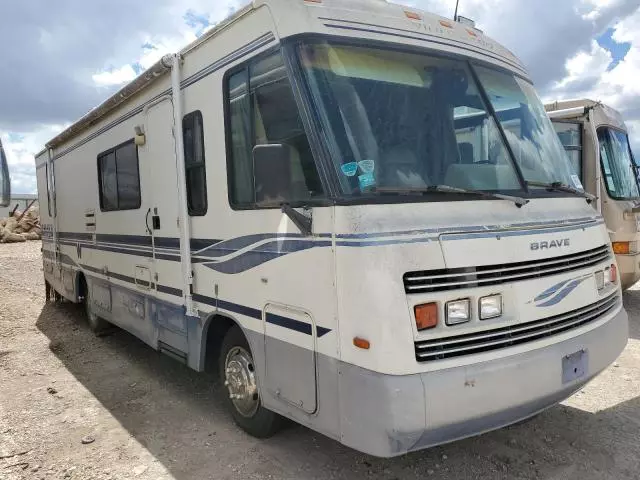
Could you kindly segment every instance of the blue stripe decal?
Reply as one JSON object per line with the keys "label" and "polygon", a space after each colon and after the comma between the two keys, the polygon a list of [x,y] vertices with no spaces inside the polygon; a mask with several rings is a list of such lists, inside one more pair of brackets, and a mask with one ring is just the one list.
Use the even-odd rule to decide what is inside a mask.
{"label": "blue stripe decal", "polygon": [[[262,320],[262,311],[254,308],[199,294],[193,294],[194,301],[259,320]],[[272,314],[266,314],[266,321],[273,324],[292,330],[310,335],[312,334],[312,325],[290,318]],[[136,285],[135,279],[129,276],[113,272],[109,272],[105,276],[102,270],[88,265],[80,265],[81,269],[97,274],[122,281],[131,284]],[[182,291],[173,287],[145,282],[138,282],[138,284],[144,284],[152,289],[156,287],[158,292],[176,296],[177,297],[182,297]],[[319,338],[333,331],[325,327],[316,326],[316,333]],[[68,255],[59,255],[62,262],[74,267],[79,267]],[[53,252],[44,250],[42,256],[49,257],[53,257]],[[136,292],[136,294],[154,298],[153,296]],[[103,278],[95,277],[101,280]]]}
{"label": "blue stripe decal", "polygon": [[266,313],[266,322],[292,330],[309,335],[312,335],[312,325],[308,323],[274,314],[270,313]]}
{"label": "blue stripe decal", "polygon": [[582,283],[591,276],[585,276],[580,278],[570,281],[562,290],[549,300],[547,302],[537,305],[537,307],[546,307],[555,305],[559,303],[578,287]]}
{"label": "blue stripe decal", "polygon": [[203,265],[209,268],[222,273],[233,274],[240,273],[248,270],[267,262],[289,254],[314,248],[331,246],[331,242],[327,241],[284,240],[280,241],[270,242],[248,251],[247,251],[227,260],[216,262],[203,263]]}
{"label": "blue stripe decal", "polygon": [[420,229],[374,233],[346,234],[338,234],[336,238],[343,239],[365,239],[381,237],[418,235],[429,234],[441,234],[463,232],[478,232],[494,230],[504,230],[516,228],[522,229],[531,227],[556,226],[586,226],[590,223],[603,222],[602,217],[585,217],[567,220],[530,222],[498,225],[483,225],[452,227],[448,227],[425,229]]}
{"label": "blue stripe decal", "polygon": [[489,232],[485,233],[483,232],[463,234],[451,234],[441,240],[445,241],[452,241],[470,239],[500,237],[526,236],[533,235],[563,232],[576,230],[595,227],[603,224],[605,222],[597,222],[590,225],[577,225],[562,227],[542,229],[536,229],[517,231]]}
{"label": "blue stripe decal", "polygon": [[555,285],[554,285],[543,292],[536,297],[535,297],[534,301],[537,302],[546,298],[554,294],[555,293],[566,284],[571,280],[565,280]]}

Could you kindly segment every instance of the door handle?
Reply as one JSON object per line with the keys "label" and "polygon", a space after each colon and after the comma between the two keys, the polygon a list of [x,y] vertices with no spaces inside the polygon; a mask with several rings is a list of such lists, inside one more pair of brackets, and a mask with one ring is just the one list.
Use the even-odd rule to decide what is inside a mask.
{"label": "door handle", "polygon": [[149,208],[145,216],[145,226],[147,231],[149,235],[152,235],[152,231],[149,226],[148,219],[149,221],[149,215],[151,212],[151,208]]}

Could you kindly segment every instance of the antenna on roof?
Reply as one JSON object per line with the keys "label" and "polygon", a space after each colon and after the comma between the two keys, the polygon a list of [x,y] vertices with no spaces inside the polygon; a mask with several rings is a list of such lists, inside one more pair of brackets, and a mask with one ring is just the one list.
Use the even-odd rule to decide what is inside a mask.
{"label": "antenna on roof", "polygon": [[459,0],[456,0],[456,4],[454,16],[454,21],[457,21],[458,17],[458,12]]}

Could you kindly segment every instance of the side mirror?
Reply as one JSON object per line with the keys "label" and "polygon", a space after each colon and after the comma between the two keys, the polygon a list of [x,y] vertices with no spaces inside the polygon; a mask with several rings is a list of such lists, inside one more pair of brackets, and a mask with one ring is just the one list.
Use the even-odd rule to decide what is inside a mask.
{"label": "side mirror", "polygon": [[11,200],[11,187],[7,161],[4,152],[1,141],[0,142],[0,207],[5,207],[9,205]]}
{"label": "side mirror", "polygon": [[291,147],[285,144],[266,144],[255,146],[253,150],[254,184],[255,199],[257,204],[270,204],[279,205],[288,201],[291,196]]}

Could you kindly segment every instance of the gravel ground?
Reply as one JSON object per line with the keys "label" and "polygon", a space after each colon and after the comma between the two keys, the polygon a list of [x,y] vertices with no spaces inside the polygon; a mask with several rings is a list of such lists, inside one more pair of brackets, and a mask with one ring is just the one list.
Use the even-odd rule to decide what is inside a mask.
{"label": "gravel ground", "polygon": [[95,338],[83,321],[82,311],[74,305],[45,305],[39,241],[24,244],[0,245],[0,479],[222,479],[376,479],[393,480],[421,478],[448,479],[640,479],[640,315],[640,289],[625,293],[625,304],[631,316],[631,340],[618,362],[571,399],[527,422],[474,438],[387,461],[360,454],[305,428],[292,425],[273,439],[261,442],[238,431],[225,411],[213,378],[199,374],[157,353],[124,331],[118,331],[106,338]]}

